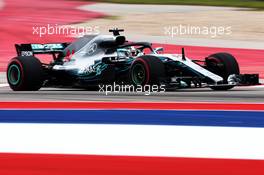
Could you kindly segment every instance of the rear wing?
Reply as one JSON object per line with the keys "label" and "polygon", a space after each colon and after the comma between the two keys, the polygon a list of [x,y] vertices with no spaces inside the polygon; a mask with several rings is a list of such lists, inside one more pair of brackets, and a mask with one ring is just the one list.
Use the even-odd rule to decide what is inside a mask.
{"label": "rear wing", "polygon": [[45,44],[15,44],[16,51],[18,56],[33,56],[35,54],[51,54],[62,53],[63,51],[70,43],[49,43]]}

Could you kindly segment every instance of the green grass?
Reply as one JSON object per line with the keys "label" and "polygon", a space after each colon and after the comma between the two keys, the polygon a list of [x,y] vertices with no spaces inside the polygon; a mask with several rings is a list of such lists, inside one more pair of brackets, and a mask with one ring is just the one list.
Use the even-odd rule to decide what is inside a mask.
{"label": "green grass", "polygon": [[112,15],[108,15],[103,18],[110,20],[116,20],[120,18],[117,16]]}
{"label": "green grass", "polygon": [[264,9],[264,0],[95,0],[93,1],[102,2],[120,3],[131,4],[166,4],[185,5],[196,5],[215,6],[236,7],[243,7],[259,9]]}

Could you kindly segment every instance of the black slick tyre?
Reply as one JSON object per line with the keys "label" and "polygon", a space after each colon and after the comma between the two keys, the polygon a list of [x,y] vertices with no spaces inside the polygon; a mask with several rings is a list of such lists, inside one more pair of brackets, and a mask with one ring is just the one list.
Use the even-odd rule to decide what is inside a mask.
{"label": "black slick tyre", "polygon": [[21,56],[19,56],[14,58],[9,62],[7,70],[7,80],[10,87],[12,89],[15,91],[35,91],[40,89],[43,84],[43,71],[42,64],[36,57],[30,56],[25,57]]}
{"label": "black slick tyre", "polygon": [[154,56],[146,55],[147,56],[143,56],[136,58],[134,62],[132,64],[129,73],[130,82],[134,85],[143,85],[141,86],[148,85],[159,85],[161,82],[162,78],[166,77],[165,76],[165,67],[161,60],[158,58]]}
{"label": "black slick tyre", "polygon": [[[240,74],[240,71],[238,63],[236,60],[236,58],[232,55],[228,53],[217,53],[211,55],[205,59],[206,67],[208,70],[222,77],[223,79],[223,84],[227,84],[229,75],[236,74],[236,75]],[[211,86],[210,88],[214,90],[228,90],[234,87],[234,85],[225,85],[221,86],[217,85],[219,86]]]}

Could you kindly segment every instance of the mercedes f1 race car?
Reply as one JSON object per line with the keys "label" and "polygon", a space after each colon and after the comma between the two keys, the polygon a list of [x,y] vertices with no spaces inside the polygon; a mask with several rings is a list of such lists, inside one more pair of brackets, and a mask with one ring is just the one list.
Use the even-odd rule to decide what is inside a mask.
{"label": "mercedes f1 race car", "polygon": [[[88,89],[103,84],[125,84],[134,86],[157,85],[162,85],[169,89],[192,87],[209,87],[214,90],[227,90],[232,88],[237,85],[245,84],[249,85],[254,84],[258,84],[258,74],[248,74],[244,75],[240,74],[239,65],[234,56],[228,53],[216,53],[209,56],[202,60],[193,60],[186,57],[183,48],[180,54],[163,54],[163,48],[153,48],[150,42],[128,42],[125,37],[119,34],[124,30],[113,29],[111,35],[94,35],[84,36],[71,43],[25,44],[16,44],[17,57],[14,58],[9,62],[7,70],[7,79],[10,87],[16,91],[27,91],[38,90],[42,87],[76,87]],[[52,56],[53,60],[48,64],[44,64],[37,57],[38,54],[45,54]]]}

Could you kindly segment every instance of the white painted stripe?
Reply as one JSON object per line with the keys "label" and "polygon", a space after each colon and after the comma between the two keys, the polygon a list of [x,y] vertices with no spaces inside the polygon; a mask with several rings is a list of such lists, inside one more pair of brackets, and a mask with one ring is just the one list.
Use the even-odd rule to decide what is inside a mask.
{"label": "white painted stripe", "polygon": [[248,86],[248,88],[257,89],[259,89],[260,87],[260,89],[263,88],[264,88],[264,85],[257,85],[253,86]]}
{"label": "white painted stripe", "polygon": [[0,87],[6,87],[10,86],[6,83],[2,84],[0,84]]}
{"label": "white painted stripe", "polygon": [[42,153],[77,154],[110,155],[154,156],[185,157],[218,158],[258,159],[264,159],[264,128],[249,128],[217,127],[204,127],[182,126],[163,126],[125,125],[111,125],[67,124],[0,124],[0,152],[27,153]]}

